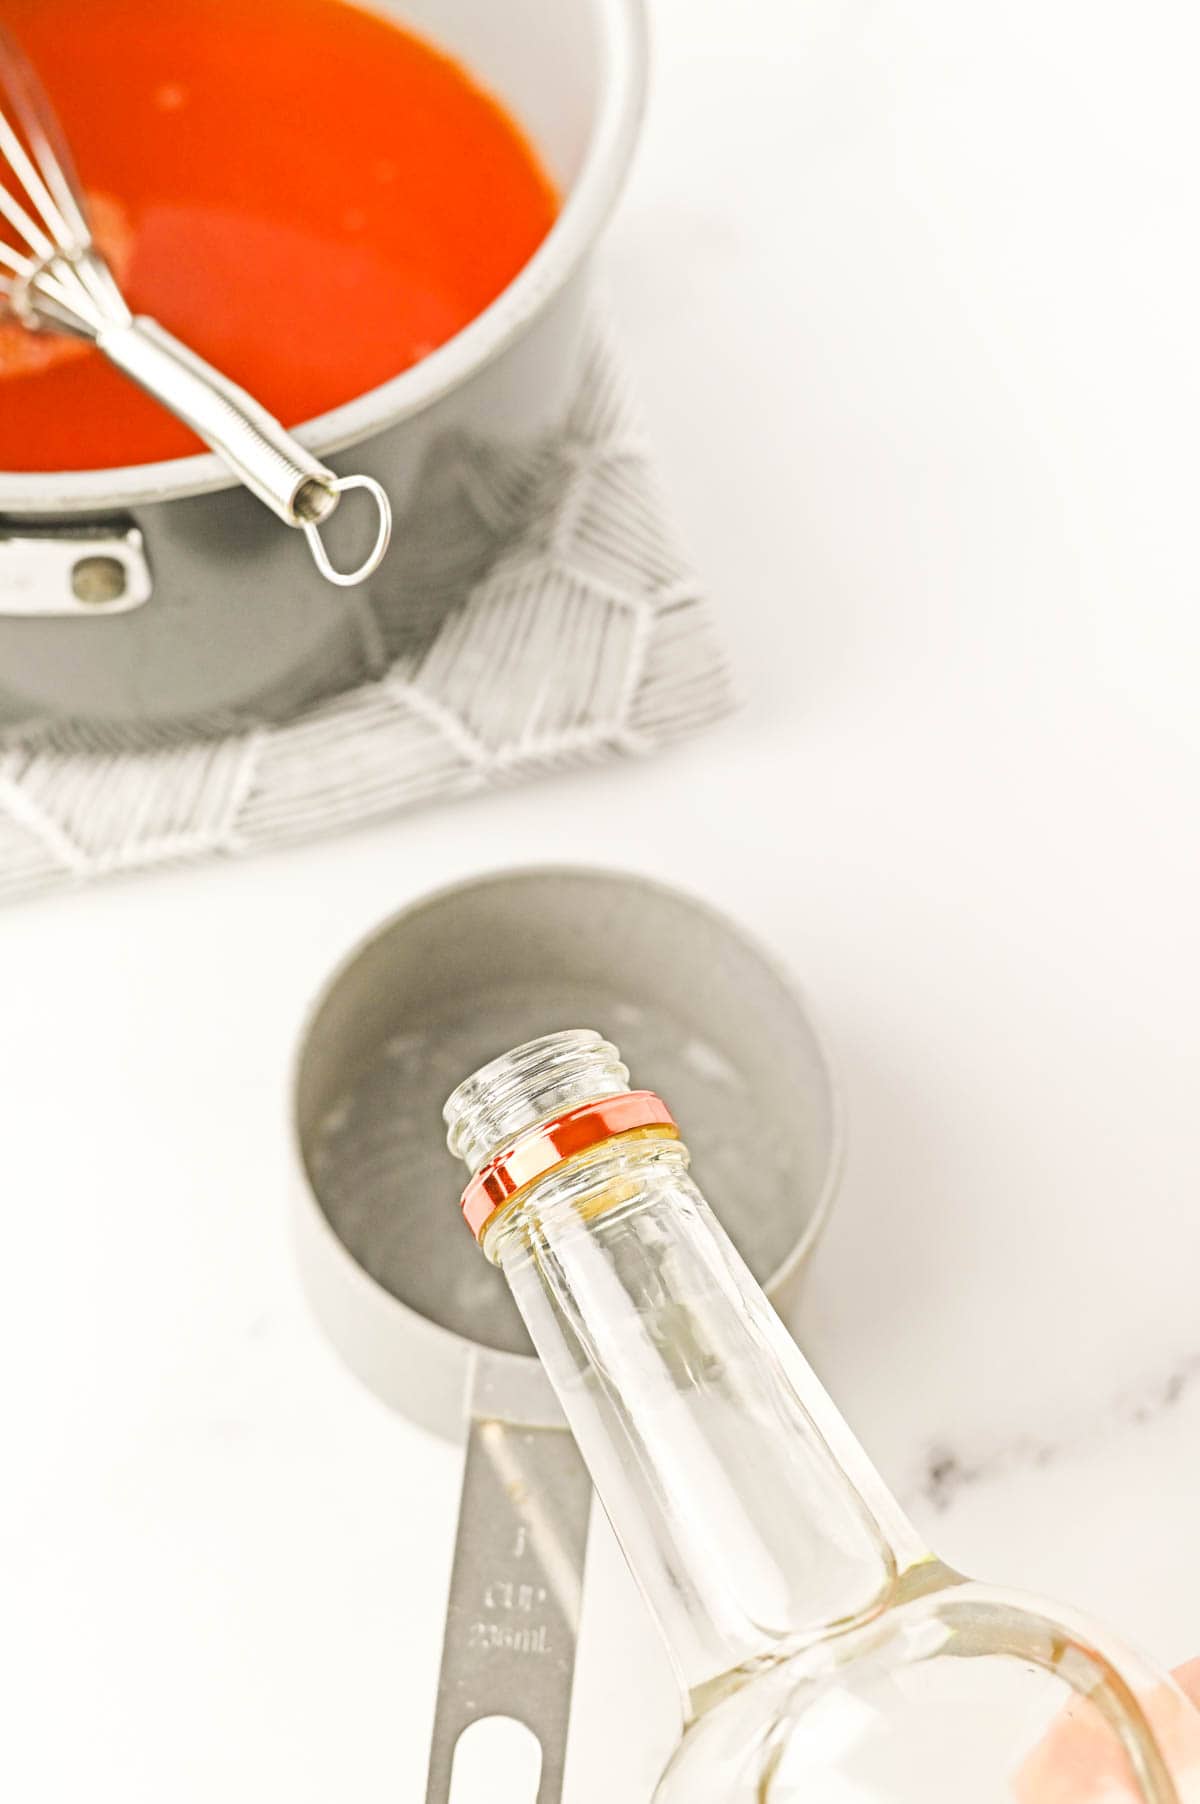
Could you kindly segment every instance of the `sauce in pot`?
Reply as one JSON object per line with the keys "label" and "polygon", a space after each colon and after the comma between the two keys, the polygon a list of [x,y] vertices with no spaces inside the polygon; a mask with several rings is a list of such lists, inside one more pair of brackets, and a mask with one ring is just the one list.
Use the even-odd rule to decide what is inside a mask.
{"label": "sauce in pot", "polygon": [[[558,209],[554,188],[515,122],[450,58],[383,18],[333,0],[2,0],[0,16],[33,61],[63,122],[93,213],[93,223],[133,309],[153,315],[291,426],[341,404],[400,373],[459,331],[504,289],[546,236]],[[104,468],[181,456],[202,448],[194,437],[86,345],[0,323],[0,469],[24,471]]]}

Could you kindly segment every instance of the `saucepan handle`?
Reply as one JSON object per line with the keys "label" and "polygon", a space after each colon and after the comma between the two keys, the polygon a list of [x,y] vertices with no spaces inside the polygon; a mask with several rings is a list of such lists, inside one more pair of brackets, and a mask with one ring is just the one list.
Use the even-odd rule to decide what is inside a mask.
{"label": "saucepan handle", "polygon": [[[561,1799],[592,1486],[571,1434],[564,1427],[528,1426],[485,1413],[488,1403],[477,1383],[471,1419],[425,1804],[473,1804],[454,1793],[455,1755],[465,1731],[483,1734],[496,1718],[523,1725],[540,1746],[540,1767],[526,1735],[520,1738],[532,1757],[520,1767],[529,1777],[528,1804],[558,1804]],[[514,1746],[502,1733],[495,1738],[498,1759]],[[497,1795],[510,1796],[492,1765]]]}
{"label": "saucepan handle", "polygon": [[11,525],[0,522],[0,616],[99,616],[128,612],[143,606],[152,594],[152,580],[142,533],[131,518],[124,516],[82,525],[63,523]]}

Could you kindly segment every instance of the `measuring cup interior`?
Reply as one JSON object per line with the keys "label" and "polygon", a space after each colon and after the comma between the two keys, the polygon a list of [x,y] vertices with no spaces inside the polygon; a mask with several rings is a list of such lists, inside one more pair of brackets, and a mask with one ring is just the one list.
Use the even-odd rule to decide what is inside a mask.
{"label": "measuring cup interior", "polygon": [[594,1026],[618,1044],[638,1086],[659,1090],[673,1107],[706,1193],[758,1278],[778,1284],[808,1244],[827,1201],[837,1162],[838,1112],[825,1056],[794,988],[763,953],[716,913],[681,894],[642,880],[599,871],[551,869],[502,873],[426,899],[391,922],[341,970],[316,1013],[299,1067],[297,1112],[301,1154],[319,1209],[351,1258],[398,1302],[464,1339],[506,1353],[532,1351],[501,1277],[480,1255],[454,1212],[465,1174],[444,1148],[441,1106],[451,1089],[475,1067],[527,1038],[568,1026]]}

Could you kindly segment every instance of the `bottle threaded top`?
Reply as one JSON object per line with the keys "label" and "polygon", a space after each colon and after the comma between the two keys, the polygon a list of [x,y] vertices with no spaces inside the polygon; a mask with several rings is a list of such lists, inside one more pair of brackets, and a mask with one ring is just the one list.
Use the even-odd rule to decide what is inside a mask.
{"label": "bottle threaded top", "polygon": [[463,1160],[473,1174],[526,1130],[580,1105],[629,1092],[629,1074],[615,1047],[595,1031],[576,1029],[549,1034],[523,1044],[484,1065],[456,1088],[443,1108],[450,1153]]}

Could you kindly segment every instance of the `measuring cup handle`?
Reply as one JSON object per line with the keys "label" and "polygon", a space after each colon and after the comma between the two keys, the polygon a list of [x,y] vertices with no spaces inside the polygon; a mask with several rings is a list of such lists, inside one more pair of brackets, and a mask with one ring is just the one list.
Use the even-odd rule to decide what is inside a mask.
{"label": "measuring cup handle", "polygon": [[541,1747],[540,1779],[527,1804],[561,1804],[592,1483],[570,1434],[562,1427],[531,1427],[474,1414],[471,1421],[425,1804],[450,1804],[455,1752],[462,1733],[472,1724],[493,1717],[516,1719],[533,1733]]}

